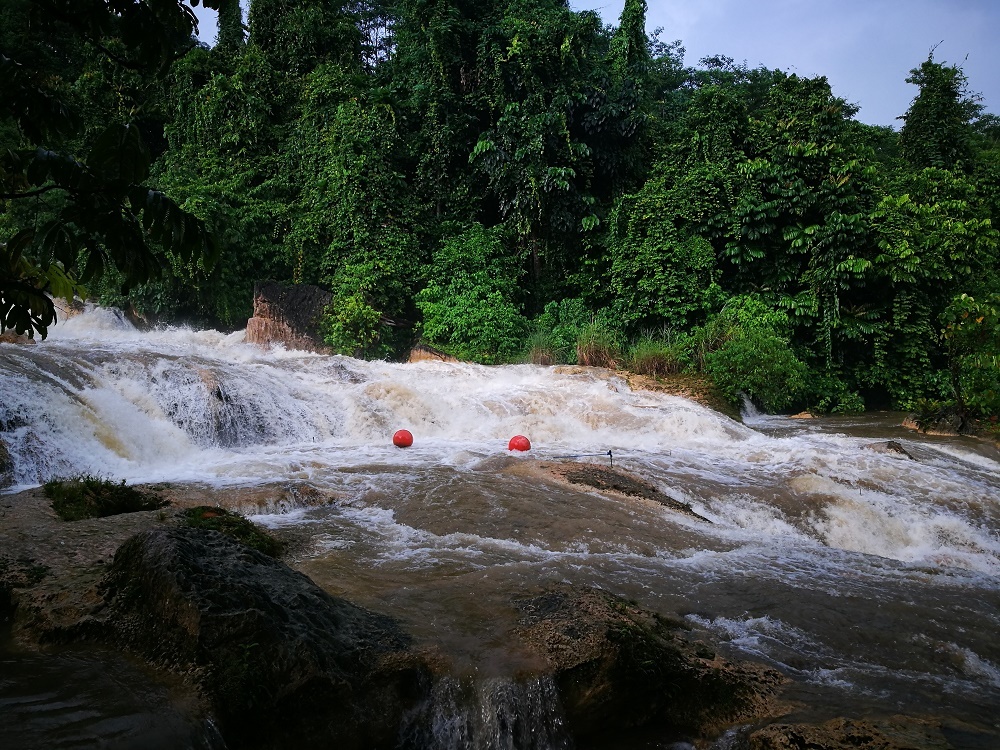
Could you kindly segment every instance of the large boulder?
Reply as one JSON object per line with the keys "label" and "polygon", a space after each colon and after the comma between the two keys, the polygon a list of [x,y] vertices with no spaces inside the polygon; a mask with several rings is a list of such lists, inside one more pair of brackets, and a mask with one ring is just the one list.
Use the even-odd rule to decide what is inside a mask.
{"label": "large boulder", "polygon": [[409,640],[394,621],[327,594],[304,575],[215,531],[185,528],[167,528],[139,533],[119,548],[102,586],[109,609],[103,619],[117,641],[157,665],[194,676],[211,706],[231,747],[373,748],[394,746],[404,715],[420,702],[429,680],[422,659],[409,650]]}
{"label": "large boulder", "polygon": [[628,601],[599,590],[564,588],[559,588],[516,602],[524,616],[517,634],[524,646],[544,663],[554,679],[564,708],[567,728],[577,738],[651,724],[703,737],[733,724],[753,721],[774,713],[776,692],[785,679],[772,669],[754,663],[732,663],[718,656],[710,646],[691,640],[684,625],[648,611]]}
{"label": "large boulder", "polygon": [[321,288],[309,285],[284,285],[271,281],[256,283],[254,291],[254,314],[247,322],[246,341],[265,348],[280,344],[286,348],[328,354],[332,351],[324,342],[321,327],[322,318],[332,299],[332,295]]}

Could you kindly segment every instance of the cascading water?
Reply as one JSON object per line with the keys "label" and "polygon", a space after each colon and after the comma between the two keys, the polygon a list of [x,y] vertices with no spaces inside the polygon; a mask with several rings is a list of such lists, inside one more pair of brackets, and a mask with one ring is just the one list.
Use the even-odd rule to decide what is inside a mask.
{"label": "cascading water", "polygon": [[[13,458],[15,489],[59,476],[90,473],[136,482],[195,482],[226,486],[290,480],[306,481],[340,499],[331,505],[256,518],[264,524],[308,529],[313,542],[294,564],[330,592],[398,618],[419,641],[441,648],[457,665],[456,685],[442,693],[419,727],[438,726],[432,747],[561,747],[557,719],[523,702],[543,701],[544,688],[511,681],[521,668],[502,641],[519,616],[509,601],[520,592],[554,581],[602,587],[664,613],[678,613],[733,654],[768,662],[794,679],[788,697],[801,703],[800,716],[921,714],[945,719],[953,747],[994,747],[1000,742],[995,709],[1000,693],[1000,452],[972,439],[931,438],[906,432],[890,416],[801,421],[755,415],[742,425],[680,398],[630,389],[621,379],[596,370],[526,366],[485,367],[435,362],[401,365],[280,351],[262,352],[243,344],[242,335],[180,329],[140,333],[107,311],[96,310],[56,326],[46,342],[33,346],[0,346],[0,436]],[[609,449],[617,466],[650,482],[713,523],[706,523],[645,501],[617,499],[541,480],[531,468],[548,459],[600,462]],[[517,741],[514,721],[503,745],[470,705],[527,717],[549,733],[540,745]],[[900,441],[915,460],[870,450],[868,444],[889,439]],[[518,433],[531,437],[532,452],[509,457],[506,441]],[[407,451],[392,447],[391,436],[399,427],[411,430],[416,442]],[[515,686],[521,703],[499,700]]]}

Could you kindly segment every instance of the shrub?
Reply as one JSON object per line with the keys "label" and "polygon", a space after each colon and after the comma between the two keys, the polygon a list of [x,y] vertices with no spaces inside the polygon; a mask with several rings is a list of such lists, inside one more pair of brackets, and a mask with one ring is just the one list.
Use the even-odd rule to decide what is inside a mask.
{"label": "shrub", "polygon": [[359,358],[367,358],[377,345],[381,328],[381,313],[372,307],[363,294],[356,292],[342,298],[334,299],[327,311],[323,323],[324,339],[336,352]]}
{"label": "shrub", "polygon": [[808,388],[809,394],[807,403],[811,412],[823,414],[856,414],[865,412],[865,400],[856,392],[851,390],[843,380],[835,374],[824,372],[810,372],[808,379]]}
{"label": "shrub", "polygon": [[125,513],[155,510],[163,507],[169,503],[155,493],[126,486],[124,479],[120,483],[90,475],[82,475],[71,479],[49,481],[43,485],[43,490],[47,498],[51,500],[53,508],[62,519],[68,521],[104,517]]}
{"label": "shrub", "polygon": [[807,369],[804,363],[797,359],[785,340],[769,332],[757,330],[731,338],[715,351],[707,354],[707,370],[728,399],[736,403],[744,392],[753,402],[770,412],[779,411],[792,405],[798,395],[804,388]]}
{"label": "shrub", "polygon": [[183,516],[184,522],[188,527],[213,530],[224,534],[254,549],[272,557],[277,557],[282,553],[283,545],[268,533],[252,522],[240,515],[218,507],[198,506],[184,511]]}
{"label": "shrub", "polygon": [[428,286],[416,295],[416,303],[423,316],[423,336],[432,345],[460,358],[490,364],[509,361],[522,349],[527,323],[515,302],[518,292],[516,263],[505,256],[498,232],[477,224],[461,235],[447,240],[435,256],[428,274]]}
{"label": "shrub", "polygon": [[805,389],[807,366],[794,355],[785,332],[788,320],[782,312],[773,310],[757,297],[750,295],[731,299],[722,310],[695,333],[694,355],[701,367],[710,374],[727,398],[737,404],[742,393],[767,411],[777,411],[791,406]]}

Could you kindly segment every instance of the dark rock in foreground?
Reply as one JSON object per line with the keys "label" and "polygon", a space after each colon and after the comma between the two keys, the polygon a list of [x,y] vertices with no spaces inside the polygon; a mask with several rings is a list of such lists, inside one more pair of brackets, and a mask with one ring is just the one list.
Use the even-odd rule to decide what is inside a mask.
{"label": "dark rock in foreground", "polygon": [[603,591],[562,588],[516,602],[525,615],[518,635],[526,647],[535,652],[551,671],[561,698],[569,731],[578,738],[652,724],[703,736],[710,735],[727,726],[759,719],[773,713],[775,696],[784,678],[772,669],[754,663],[733,664],[718,657],[708,645],[687,640],[685,627]]}
{"label": "dark rock in foreground", "polygon": [[193,675],[211,704],[232,747],[373,748],[394,745],[403,714],[419,701],[426,685],[426,671],[420,659],[410,651],[408,638],[389,617],[378,615],[326,594],[304,575],[215,531],[175,528],[142,532],[120,547],[103,585],[111,615],[107,620],[121,643],[155,664]]}

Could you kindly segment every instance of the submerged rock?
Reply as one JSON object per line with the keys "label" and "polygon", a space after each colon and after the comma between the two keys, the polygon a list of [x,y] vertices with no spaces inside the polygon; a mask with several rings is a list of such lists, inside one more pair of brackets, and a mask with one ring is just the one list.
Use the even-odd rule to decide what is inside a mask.
{"label": "submerged rock", "polygon": [[705,736],[735,723],[755,720],[773,713],[776,691],[785,680],[778,672],[758,664],[726,662],[705,644],[689,641],[685,626],[603,591],[561,588],[515,602],[524,615],[516,635],[550,670],[558,688],[569,730],[578,738],[655,723],[660,726]]}
{"label": "submerged rock", "polygon": [[904,448],[902,444],[897,441],[890,440],[888,441],[868,444],[864,446],[867,449],[879,453],[894,455],[900,456],[910,460],[915,460],[911,454]]}
{"label": "submerged rock", "polygon": [[404,715],[418,702],[425,688],[427,671],[421,659],[409,650],[409,639],[390,618],[368,611],[325,593],[308,578],[277,561],[211,530],[171,528],[144,532],[128,540],[116,554],[103,586],[110,614],[106,619],[118,641],[157,665],[193,675],[219,718],[225,738],[233,747],[374,748],[393,745]]}
{"label": "submerged rock", "polygon": [[679,512],[707,523],[711,521],[693,510],[690,505],[673,499],[651,484],[624,472],[592,464],[577,464],[569,463],[556,467],[555,472],[572,484],[590,487],[602,491],[609,491],[653,501]]}

